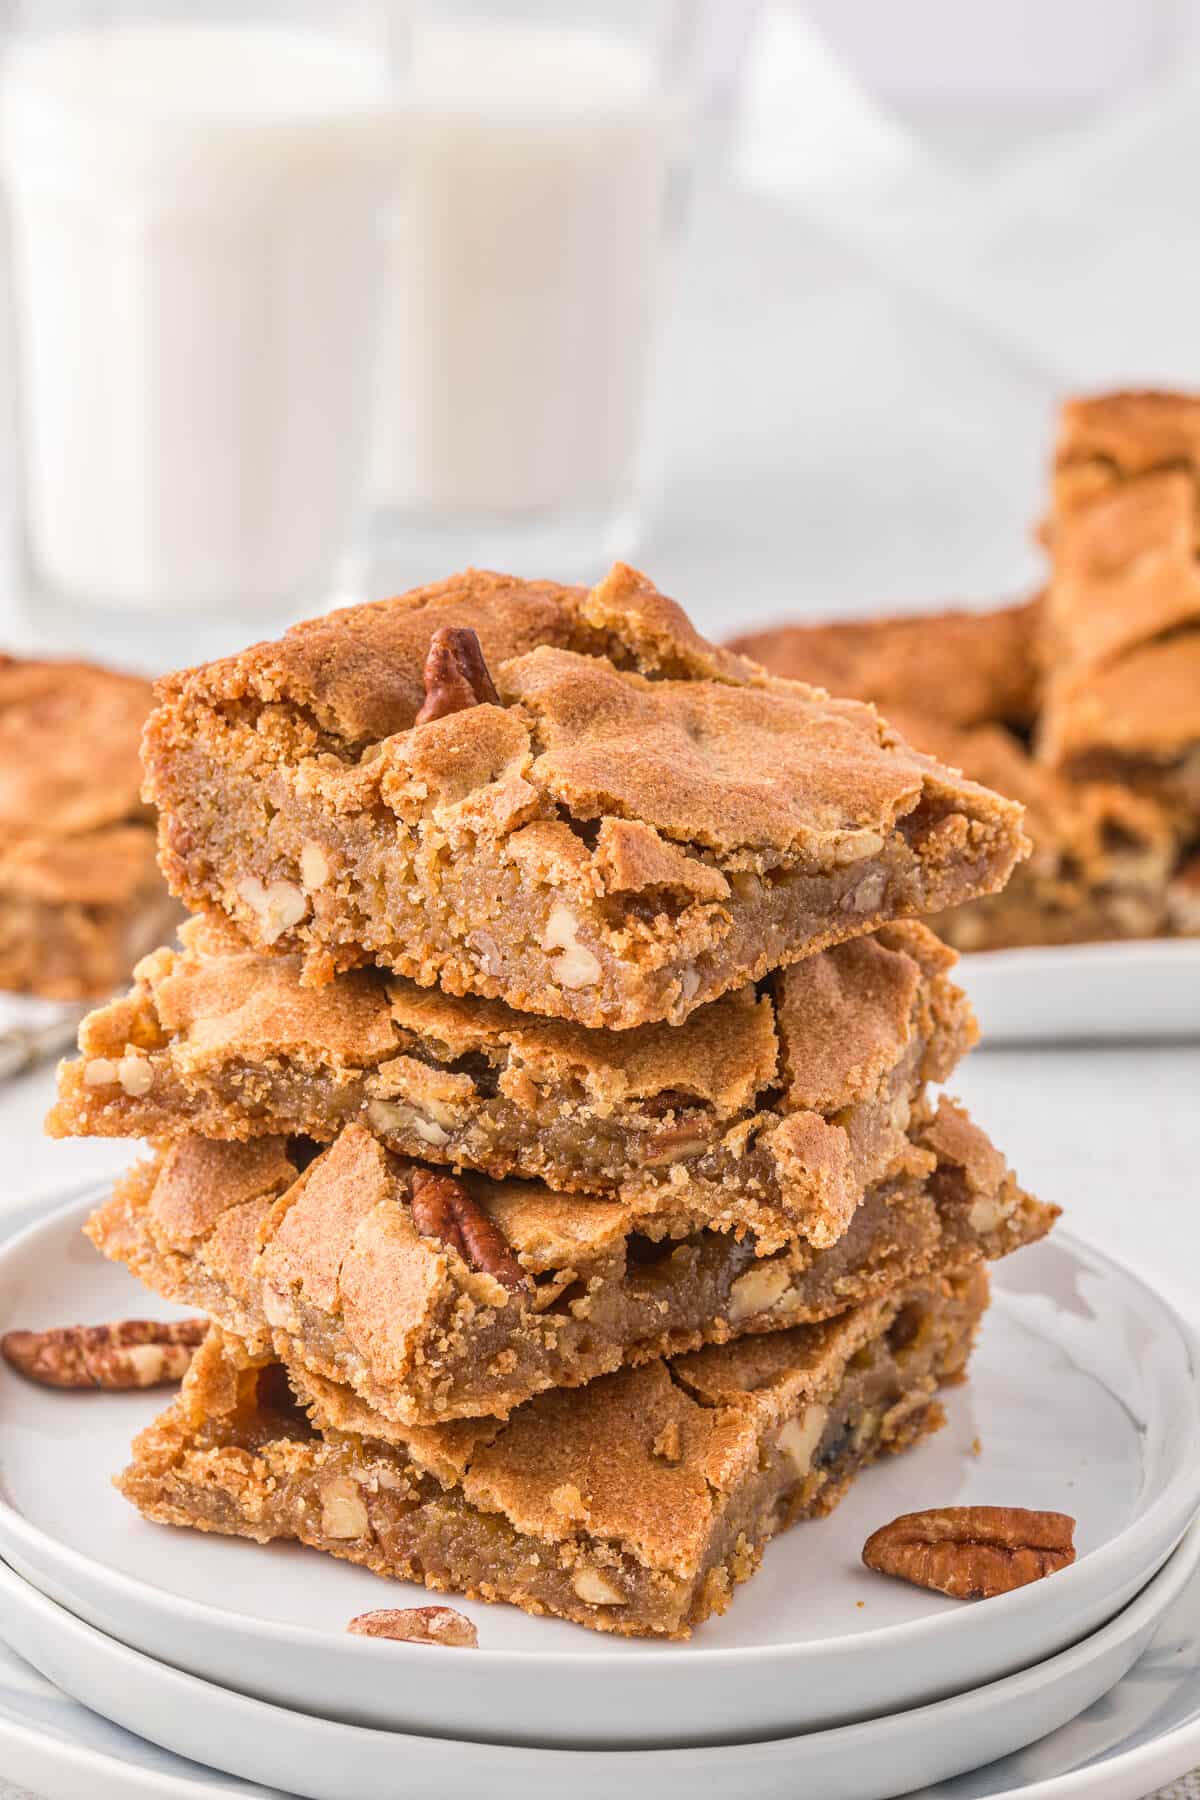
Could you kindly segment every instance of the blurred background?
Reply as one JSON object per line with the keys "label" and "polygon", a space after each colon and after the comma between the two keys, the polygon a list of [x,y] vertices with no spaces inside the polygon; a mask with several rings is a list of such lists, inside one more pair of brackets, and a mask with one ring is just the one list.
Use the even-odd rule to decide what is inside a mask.
{"label": "blurred background", "polygon": [[776,618],[994,601],[1028,589],[1041,567],[1031,532],[1043,502],[1054,406],[1064,391],[1144,380],[1196,382],[1191,193],[1200,9],[1192,0],[815,1],[802,5],[711,0],[443,2],[8,0],[0,136],[7,207],[1,639],[11,647],[102,653],[149,672],[239,645],[327,605],[398,590],[472,561],[528,573],[594,579],[617,553],[638,561],[717,635]]}

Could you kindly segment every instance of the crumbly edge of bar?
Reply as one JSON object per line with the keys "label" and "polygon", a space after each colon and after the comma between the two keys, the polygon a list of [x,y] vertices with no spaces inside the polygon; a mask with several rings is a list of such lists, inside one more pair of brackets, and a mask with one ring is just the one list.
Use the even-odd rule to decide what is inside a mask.
{"label": "crumbly edge of bar", "polygon": [[931,926],[959,951],[1042,943],[1064,943],[1156,935],[1167,928],[1167,889],[1181,852],[1180,826],[1172,811],[1127,785],[1101,780],[1075,782],[1034,759],[1021,740],[998,724],[958,730],[939,721],[902,712],[897,721],[909,739],[968,772],[973,778],[1010,794],[1026,807],[1026,826],[1034,847],[1030,858],[1018,865],[1005,889],[931,918]]}
{"label": "crumbly edge of bar", "polygon": [[[907,1448],[944,1421],[933,1392],[940,1381],[961,1379],[986,1300],[986,1283],[971,1278],[941,1293],[913,1293],[871,1310],[840,1334],[845,1355],[766,1405],[761,1396],[746,1396],[742,1405],[714,1403],[684,1376],[669,1381],[667,1424],[651,1446],[623,1446],[617,1476],[636,1495],[648,1479],[669,1500],[687,1489],[679,1503],[691,1527],[683,1556],[678,1543],[664,1545],[664,1555],[614,1534],[621,1505],[606,1507],[607,1532],[589,1529],[589,1485],[596,1477],[596,1460],[585,1456],[575,1482],[560,1483],[557,1528],[531,1529],[447,1486],[388,1445],[338,1433],[316,1438],[296,1419],[280,1433],[281,1415],[260,1404],[260,1371],[240,1368],[215,1337],[197,1359],[179,1402],[134,1444],[134,1461],[117,1482],[122,1492],[153,1521],[267,1541],[292,1538],[392,1577],[572,1620],[587,1627],[627,1635],[687,1636],[696,1624],[728,1607],[736,1584],[753,1574],[772,1535],[800,1519],[831,1511],[856,1474],[880,1456]],[[501,1467],[501,1479],[481,1486],[503,1492],[504,1448],[491,1441],[483,1455]],[[685,1462],[694,1434],[702,1433],[708,1449],[694,1470]],[[663,1364],[615,1382],[641,1386]],[[595,1408],[604,1396],[586,1392],[567,1403]],[[886,1334],[901,1323],[907,1340],[890,1345]]]}
{"label": "crumbly edge of bar", "polygon": [[[629,1048],[628,1070],[655,1091],[613,1095],[611,1040],[601,1039],[606,1066],[593,1086],[586,1060],[602,1053],[581,1027],[518,1019],[499,1003],[485,1001],[497,1030],[494,1053],[482,1033],[466,1052],[388,1025],[387,984],[366,971],[342,977],[338,989],[289,991],[286,1005],[322,1013],[328,996],[343,992],[348,1015],[336,1023],[364,1059],[373,1038],[385,1043],[372,1064],[348,1065],[341,1045],[321,1058],[319,1016],[312,1021],[313,1042],[246,1060],[212,1053],[203,1017],[195,1030],[172,1036],[156,1006],[157,983],[204,959],[162,951],[146,960],[134,991],[86,1018],[80,1030],[81,1057],[59,1069],[59,1100],[46,1121],[50,1135],[176,1137],[188,1133],[233,1140],[296,1134],[327,1142],[349,1123],[362,1123],[396,1154],[593,1193],[616,1189],[636,1205],[652,1193],[722,1229],[751,1229],[767,1251],[796,1235],[822,1247],[841,1236],[866,1188],[911,1164],[908,1130],[927,1081],[944,1081],[978,1034],[968,1002],[947,976],[948,956],[925,929],[909,923],[854,952],[869,981],[886,974],[911,983],[911,1002],[903,1026],[879,1003],[879,1047],[855,1045],[862,1061],[812,1075],[814,1105],[792,1103],[794,1004],[782,1008],[770,980],[755,1003],[748,994],[720,1001],[711,1026],[702,1012],[680,1028],[648,1027],[615,1039]],[[756,1025],[770,1009],[772,1058],[760,1066],[751,1094],[709,1070],[709,1059],[747,1012],[734,999],[746,999]],[[537,1032],[532,1068],[517,1034]],[[222,994],[225,1016],[237,995]]]}
{"label": "crumbly edge of bar", "polygon": [[753,1242],[703,1228],[667,1236],[661,1218],[609,1201],[558,1201],[521,1188],[506,1207],[504,1191],[487,1202],[532,1279],[532,1292],[515,1298],[444,1245],[420,1237],[378,1147],[352,1132],[293,1186],[260,1140],[265,1173],[228,1190],[234,1203],[194,1220],[192,1193],[212,1194],[220,1171],[197,1178],[187,1159],[243,1158],[244,1146],[186,1145],[127,1177],[87,1227],[97,1246],[167,1298],[204,1309],[241,1336],[327,1378],[346,1382],[381,1415],[408,1424],[507,1412],[546,1387],[577,1386],[623,1365],[826,1316],[918,1274],[1000,1256],[1045,1234],[1058,1213],[1025,1195],[990,1144],[960,1110],[946,1101],[917,1137],[927,1163],[939,1162],[926,1182],[910,1177],[872,1191],[839,1244],[818,1253],[799,1245],[762,1258]]}

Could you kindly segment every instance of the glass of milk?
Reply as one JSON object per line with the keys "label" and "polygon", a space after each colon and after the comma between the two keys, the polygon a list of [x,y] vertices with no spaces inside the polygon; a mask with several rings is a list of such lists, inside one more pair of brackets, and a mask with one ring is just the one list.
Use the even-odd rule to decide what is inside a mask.
{"label": "glass of milk", "polygon": [[648,472],[648,404],[655,326],[663,302],[669,244],[678,214],[698,33],[698,6],[687,0],[413,0],[397,8],[393,53],[398,91],[398,146],[371,455],[370,488],[389,580],[415,568],[425,575],[470,561],[537,574],[594,574],[606,558],[634,548]]}
{"label": "glass of milk", "polygon": [[334,594],[362,501],[385,214],[395,167],[391,67],[372,8],[297,3],[201,5],[29,0],[9,35],[0,80],[0,157],[11,221],[26,555],[39,590],[112,609],[194,610],[283,615],[318,610]]}

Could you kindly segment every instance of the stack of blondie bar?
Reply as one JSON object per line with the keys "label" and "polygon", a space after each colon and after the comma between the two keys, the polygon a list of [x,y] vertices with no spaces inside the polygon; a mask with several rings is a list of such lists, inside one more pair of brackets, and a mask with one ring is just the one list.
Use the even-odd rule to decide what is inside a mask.
{"label": "stack of blondie bar", "polygon": [[193,911],[181,946],[145,958],[131,993],[88,1017],[50,1122],[55,1133],[148,1137],[156,1152],[122,1181],[88,1228],[103,1251],[214,1323],[176,1402],[139,1440],[121,1487],[150,1519],[259,1539],[291,1538],[395,1576],[620,1633],[681,1635],[727,1602],[780,1527],[831,1508],[860,1469],[939,1425],[938,1385],[961,1377],[987,1297],[985,1263],[1043,1235],[1055,1213],[1023,1193],[996,1148],[956,1104],[933,1095],[975,1035],[947,950],[916,918],[999,887],[1024,849],[1020,808],[911,749],[868,707],[783,680],[708,642],[641,575],[620,566],[593,591],[474,574],[293,629],[279,641],[162,683],[144,747],[167,879]]}

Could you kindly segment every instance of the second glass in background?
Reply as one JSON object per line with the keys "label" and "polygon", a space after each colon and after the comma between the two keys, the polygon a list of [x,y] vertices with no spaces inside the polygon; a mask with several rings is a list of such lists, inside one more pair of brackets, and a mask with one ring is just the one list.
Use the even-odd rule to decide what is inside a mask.
{"label": "second glass in background", "polygon": [[418,0],[397,7],[392,55],[399,108],[396,179],[386,269],[368,491],[374,514],[374,559],[386,586],[475,562],[526,573],[594,577],[606,558],[633,550],[650,460],[649,395],[656,321],[662,306],[698,63],[698,9],[692,0],[559,0],[535,6],[514,0]]}

